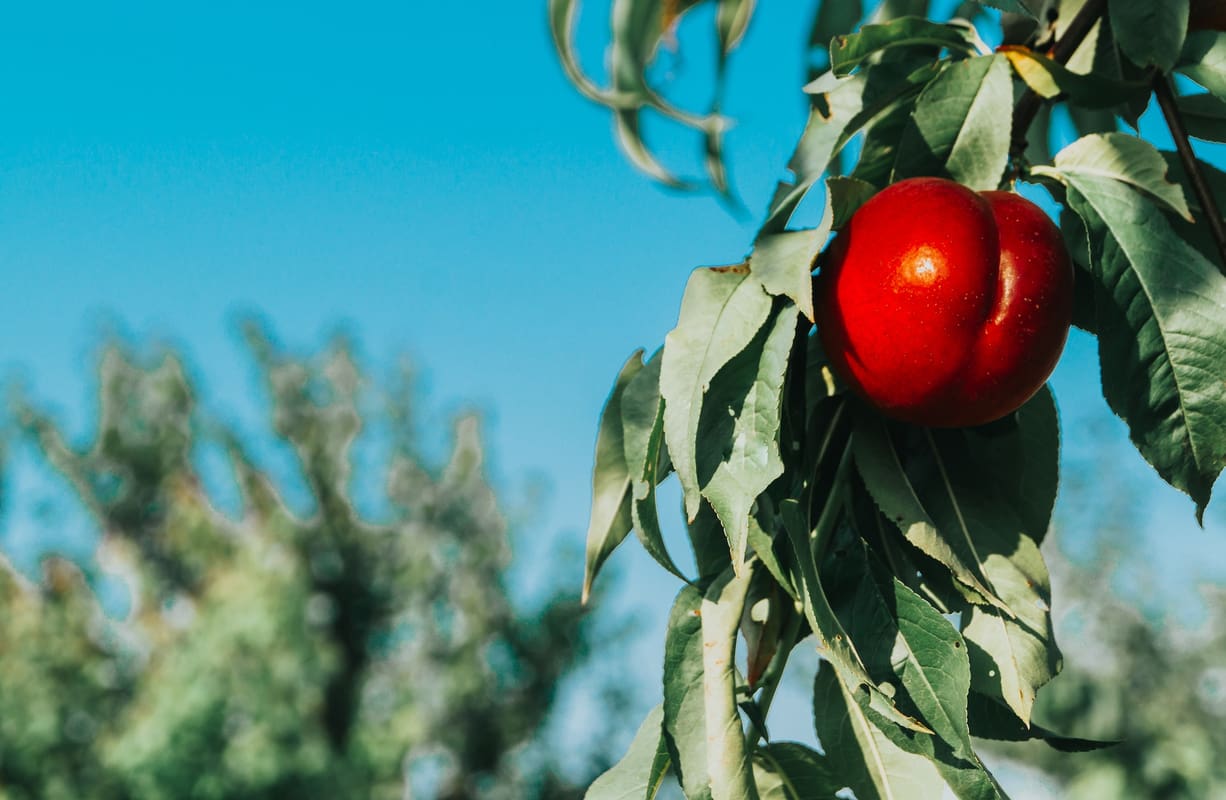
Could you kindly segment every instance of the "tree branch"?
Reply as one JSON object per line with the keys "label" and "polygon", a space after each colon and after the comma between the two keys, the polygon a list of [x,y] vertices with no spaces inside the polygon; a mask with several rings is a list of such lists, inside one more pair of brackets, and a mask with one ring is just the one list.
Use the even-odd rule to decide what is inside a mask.
{"label": "tree branch", "polygon": [[[1052,60],[1062,65],[1066,64],[1104,13],[1106,9],[1106,0],[1088,0],[1073,19],[1062,37],[1054,44],[1050,56]],[[1024,153],[1027,145],[1027,133],[1045,100],[1031,89],[1027,89],[1016,105],[1014,113],[1012,136],[1011,156],[1016,159]]]}
{"label": "tree branch", "polygon": [[1187,130],[1167,76],[1157,72],[1153,80],[1153,90],[1175,143],[1181,161],[1199,203],[1202,214],[1208,225],[1219,254],[1219,269],[1226,275],[1226,227],[1215,198],[1192,148]]}

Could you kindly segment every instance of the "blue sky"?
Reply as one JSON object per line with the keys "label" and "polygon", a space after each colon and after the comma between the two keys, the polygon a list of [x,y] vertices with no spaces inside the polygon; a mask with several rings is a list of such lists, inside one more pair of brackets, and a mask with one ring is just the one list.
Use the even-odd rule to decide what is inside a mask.
{"label": "blue sky", "polygon": [[[710,197],[685,198],[663,191],[632,171],[613,145],[607,114],[582,100],[563,79],[547,37],[543,0],[511,3],[209,3],[16,4],[0,22],[0,164],[1,365],[54,407],[72,431],[87,432],[92,412],[92,356],[104,332],[182,345],[210,403],[253,431],[261,430],[263,401],[232,323],[240,312],[259,311],[284,343],[299,349],[317,347],[338,327],[355,333],[368,367],[385,370],[403,352],[420,366],[435,426],[463,406],[484,411],[496,480],[509,495],[537,476],[549,485],[548,499],[518,551],[519,579],[531,587],[546,569],[567,569],[577,588],[580,565],[556,555],[564,542],[578,548],[586,524],[590,464],[598,412],[617,369],[634,347],[655,348],[673,323],[687,273],[697,265],[735,262],[747,252],[755,219],[734,220]],[[726,111],[737,120],[729,145],[735,181],[756,218],[781,172],[806,114],[799,86],[808,7],[763,2],[744,45],[733,61]],[[1211,506],[1205,533],[1195,529],[1190,505],[1132,455],[1110,462],[1144,487],[1147,511],[1135,522],[1148,557],[1174,576],[1226,575],[1222,504]],[[1127,435],[1099,398],[1092,341],[1075,335],[1054,380],[1064,417],[1068,465],[1083,463],[1103,444],[1121,447]],[[633,547],[616,556],[618,607],[645,615],[637,652],[656,660],[666,607],[676,586]],[[7,525],[10,548],[28,554],[57,542],[23,521],[42,489],[28,468],[12,476]],[[588,67],[599,66],[607,5],[588,2],[581,35]],[[676,164],[694,165],[688,141],[660,128],[649,129]],[[683,87],[695,74],[696,53],[678,71]],[[644,676],[648,702],[656,667]]]}

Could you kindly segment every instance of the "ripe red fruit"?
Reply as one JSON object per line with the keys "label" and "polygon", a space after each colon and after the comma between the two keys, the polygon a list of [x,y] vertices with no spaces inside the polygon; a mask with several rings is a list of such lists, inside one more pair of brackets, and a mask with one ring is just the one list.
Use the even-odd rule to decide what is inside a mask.
{"label": "ripe red fruit", "polygon": [[1013,193],[993,191],[978,193],[950,180],[914,177],[889,186],[864,204],[834,240],[815,283],[815,308],[819,335],[833,369],[851,388],[889,417],[931,427],[960,427],[987,423],[1015,411],[1045,383],[1061,354],[1071,321],[1074,275],[1058,228],[1035,204]]}

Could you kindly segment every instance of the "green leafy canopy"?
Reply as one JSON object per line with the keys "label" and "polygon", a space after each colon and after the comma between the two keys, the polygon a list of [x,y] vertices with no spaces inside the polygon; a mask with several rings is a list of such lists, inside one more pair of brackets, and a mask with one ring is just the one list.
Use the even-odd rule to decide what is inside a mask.
{"label": "green leafy canopy", "polygon": [[[1226,181],[1182,147],[1177,163],[1134,132],[1137,118],[1157,91],[1176,139],[1226,140],[1226,34],[1188,31],[1189,2],[997,0],[963,4],[956,19],[932,19],[924,0],[878,2],[821,3],[810,25],[813,71],[801,82],[810,112],[747,257],[729,267],[696,269],[686,285],[676,325],[649,362],[637,354],[621,369],[603,416],[598,437],[586,586],[631,530],[666,570],[681,575],[664,547],[655,506],[655,485],[674,471],[684,499],[683,519],[699,570],[681,588],[667,630],[662,709],[648,718],[625,759],[591,788],[590,798],[653,797],[666,765],[688,798],[831,798],[848,789],[861,799],[951,795],[974,800],[1007,796],[978,755],[976,737],[1043,741],[1065,750],[1090,750],[1107,744],[1064,737],[1035,722],[1036,700],[1061,671],[1048,570],[1042,552],[1059,484],[1060,432],[1055,395],[1045,387],[1009,417],[979,428],[931,430],[892,421],[845,392],[828,368],[814,325],[811,283],[828,241],[875,191],[907,177],[941,175],[979,191],[1014,188],[1022,180],[1046,187],[1059,205],[1078,270],[1078,324],[1097,335],[1103,396],[1127,425],[1140,456],[1203,512],[1226,461],[1226,262],[1212,239],[1215,198],[1199,184]],[[568,1],[550,3],[564,66],[585,93],[614,110],[623,140],[637,110],[660,102],[647,65],[676,22],[703,2],[614,0],[612,42],[613,90],[597,90],[577,73]],[[797,647],[813,648],[823,661],[813,681],[816,746],[770,741],[766,721],[777,688]],[[715,89],[722,89],[727,57],[753,12],[753,3],[713,2],[719,55]],[[1054,109],[1062,110],[1081,135],[1052,159],[1045,150]],[[1174,70],[1201,85],[1206,93],[1166,98]],[[793,218],[806,201],[825,203],[817,226],[801,229]],[[667,183],[637,139],[627,148],[636,163]],[[984,44],[985,16],[1001,20],[1002,41]],[[709,173],[724,176],[722,148],[706,149]],[[748,652],[745,670],[734,659],[742,636]],[[701,129],[707,121],[672,116]]]}

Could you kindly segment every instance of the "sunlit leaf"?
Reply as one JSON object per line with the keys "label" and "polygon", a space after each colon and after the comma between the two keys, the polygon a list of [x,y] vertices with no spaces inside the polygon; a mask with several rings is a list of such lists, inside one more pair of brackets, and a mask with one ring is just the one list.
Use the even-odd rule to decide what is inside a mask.
{"label": "sunlit leaf", "polygon": [[1179,58],[1177,70],[1210,91],[1214,95],[1226,101],[1226,33],[1208,30],[1192,32],[1188,35]]}
{"label": "sunlit leaf", "polygon": [[838,548],[828,560],[824,576],[840,619],[855,643],[871,676],[878,682],[900,683],[928,726],[948,745],[955,757],[965,761],[974,757],[966,720],[967,697],[972,680],[966,646],[955,627],[932,606],[872,562],[860,538],[850,534],[842,537]]}
{"label": "sunlit leaf", "polygon": [[630,478],[625,455],[621,404],[623,393],[633,377],[643,368],[642,350],[637,350],[627,361],[622,368],[603,410],[597,440],[593,479],[592,503],[587,537],[583,591],[584,602],[589,598],[593,580],[603,564],[630,531],[632,524],[629,498]]}
{"label": "sunlit leaf", "polygon": [[662,706],[657,706],[647,715],[622,759],[594,781],[585,794],[585,800],[654,800],[667,772],[670,760],[662,732],[663,713]]}
{"label": "sunlit leaf", "polygon": [[746,265],[733,267],[700,269],[693,272],[687,284],[677,325],[666,337],[660,380],[660,392],[665,401],[664,420],[665,440],[684,493],[688,519],[694,520],[701,496],[696,448],[700,416],[705,395],[718,371],[748,345],[768,318],[772,301]]}
{"label": "sunlit leaf", "polygon": [[1036,12],[1027,3],[1022,0],[977,0],[981,5],[1003,11],[1020,14],[1024,15],[1031,18],[1037,18]]}
{"label": "sunlit leaf", "polygon": [[1037,167],[1032,171],[1059,179],[1063,176],[1089,181],[1106,180],[1123,182],[1147,193],[1184,218],[1192,220],[1182,186],[1168,179],[1168,164],[1152,144],[1135,136],[1123,133],[1108,133],[1083,137],[1064,148],[1056,157],[1054,168]]}
{"label": "sunlit leaf", "polygon": [[831,68],[835,75],[842,76],[848,75],[868,59],[884,50],[895,47],[930,47],[937,53],[947,48],[953,55],[973,55],[976,49],[966,27],[932,22],[921,17],[903,17],[886,23],[865,25],[858,32],[835,37],[830,44]]}
{"label": "sunlit leaf", "polygon": [[[780,310],[753,343],[717,374],[707,398],[709,413],[735,420],[727,436],[715,436],[709,428],[702,433],[699,449],[720,449],[720,459],[712,474],[703,483],[702,492],[720,517],[727,535],[734,565],[738,571],[745,560],[748,544],[749,517],[756,499],[784,470],[778,440],[781,421],[782,393],[789,355],[795,336],[797,308],[788,304]],[[699,453],[700,468],[704,457]]]}
{"label": "sunlit leaf", "polygon": [[974,189],[985,190],[998,188],[1008,157],[1013,103],[1008,62],[1002,56],[983,56],[950,65],[925,88],[917,101],[915,110],[899,144],[893,180],[922,175],[949,177]]}
{"label": "sunlit leaf", "polygon": [[1008,60],[1016,73],[1031,89],[1042,97],[1051,99],[1063,96],[1079,107],[1095,109],[1108,109],[1135,98],[1139,95],[1147,96],[1151,86],[1145,82],[1127,82],[1110,78],[1098,73],[1084,73],[1075,72],[1055,61],[1024,46],[1010,45],[998,49]]}
{"label": "sunlit leaf", "polygon": [[1097,284],[1096,311],[1099,327],[1099,350],[1104,394],[1113,410],[1128,423],[1133,442],[1164,479],[1191,495],[1201,518],[1216,479],[1226,464],[1226,384],[1221,379],[1221,365],[1226,362],[1226,343],[1220,333],[1220,320],[1226,317],[1226,280],[1202,254],[1178,236],[1155,205],[1129,185],[1112,178],[1067,174],[1069,204],[1086,225]]}

